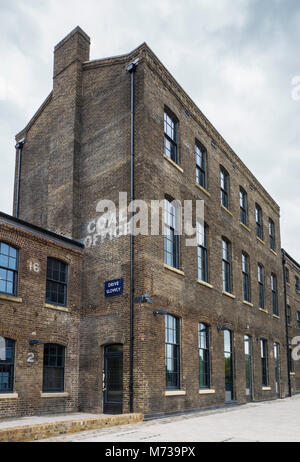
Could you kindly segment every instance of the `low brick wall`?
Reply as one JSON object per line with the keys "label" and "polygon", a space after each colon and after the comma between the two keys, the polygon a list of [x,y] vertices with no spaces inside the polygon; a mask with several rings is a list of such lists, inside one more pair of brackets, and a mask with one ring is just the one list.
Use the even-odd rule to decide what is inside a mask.
{"label": "low brick wall", "polygon": [[61,421],[47,422],[42,424],[30,425],[0,429],[0,442],[25,442],[44,439],[64,434],[76,433],[85,431],[135,423],[143,421],[144,416],[141,414],[123,414],[125,415],[108,416],[104,416],[92,418],[88,418],[71,421]]}

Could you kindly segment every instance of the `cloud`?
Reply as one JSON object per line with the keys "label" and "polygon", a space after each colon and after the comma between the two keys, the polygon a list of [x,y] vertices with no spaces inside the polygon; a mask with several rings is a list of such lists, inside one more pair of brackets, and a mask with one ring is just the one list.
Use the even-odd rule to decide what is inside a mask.
{"label": "cloud", "polygon": [[0,80],[5,81],[6,99],[0,101],[1,191],[0,198],[0,210],[11,213],[14,166],[14,135],[23,128],[50,91],[52,84],[52,54],[54,45],[78,24],[90,35],[92,40],[91,59],[127,53],[145,40],[174,76],[282,208],[282,245],[300,262],[300,250],[297,239],[300,232],[299,176],[300,172],[300,132],[299,128],[300,102],[292,99],[291,79],[300,73],[299,54],[300,6],[298,0],[274,0],[270,2],[258,0],[219,0],[215,2],[207,0],[152,0],[146,3],[135,0],[87,0],[83,3],[78,0],[16,0],[10,1],[0,0],[0,47],[1,59]]}

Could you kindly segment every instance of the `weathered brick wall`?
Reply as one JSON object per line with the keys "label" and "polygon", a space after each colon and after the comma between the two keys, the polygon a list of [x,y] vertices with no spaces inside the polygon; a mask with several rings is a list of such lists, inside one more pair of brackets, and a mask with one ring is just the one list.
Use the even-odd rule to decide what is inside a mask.
{"label": "weathered brick wall", "polygon": [[[300,337],[300,330],[297,323],[297,313],[300,312],[300,293],[296,290],[295,285],[295,279],[296,275],[300,281],[300,271],[299,267],[294,264],[287,256],[286,259],[286,266],[289,271],[289,282],[286,287],[287,289],[287,305],[289,305],[291,310],[291,321],[288,329],[289,337],[289,344],[292,345],[292,339],[296,337]],[[294,373],[291,374],[291,385],[293,393],[300,393],[300,360],[294,362]]]}
{"label": "weathered brick wall", "polygon": [[[0,393],[0,418],[6,417],[77,411],[79,407],[78,397],[79,385],[79,331],[81,298],[81,268],[82,252],[65,245],[56,243],[51,240],[14,226],[0,222],[0,240],[9,244],[19,249],[18,293],[16,298],[7,299],[5,295],[0,295],[0,336],[10,339],[15,340],[15,359],[14,392],[18,394],[18,398],[4,400]],[[30,346],[28,341],[37,339],[47,343],[56,343],[66,347],[65,370],[65,391],[69,396],[58,398],[49,398],[41,397],[43,374],[43,345]],[[46,273],[47,257],[53,257],[66,262],[69,266],[68,297],[67,312],[46,308],[45,304],[46,288]],[[40,263],[40,272],[30,271],[29,261]],[[34,363],[27,363],[28,353],[34,353]]]}

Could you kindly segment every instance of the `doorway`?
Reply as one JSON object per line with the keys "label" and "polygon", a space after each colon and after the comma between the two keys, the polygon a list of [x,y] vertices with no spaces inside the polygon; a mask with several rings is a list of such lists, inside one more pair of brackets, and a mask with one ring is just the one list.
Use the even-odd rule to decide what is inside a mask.
{"label": "doorway", "polygon": [[104,352],[104,380],[103,397],[104,401],[103,406],[103,410],[105,414],[121,414],[123,409],[123,345],[110,345],[105,347]]}

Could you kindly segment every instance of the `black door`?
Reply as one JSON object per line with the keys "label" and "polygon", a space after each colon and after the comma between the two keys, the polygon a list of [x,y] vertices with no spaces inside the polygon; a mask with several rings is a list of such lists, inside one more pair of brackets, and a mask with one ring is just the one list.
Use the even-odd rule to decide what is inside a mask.
{"label": "black door", "polygon": [[122,414],[123,390],[123,349],[122,345],[111,345],[104,348],[104,356],[104,414]]}

